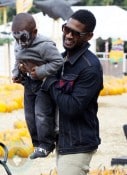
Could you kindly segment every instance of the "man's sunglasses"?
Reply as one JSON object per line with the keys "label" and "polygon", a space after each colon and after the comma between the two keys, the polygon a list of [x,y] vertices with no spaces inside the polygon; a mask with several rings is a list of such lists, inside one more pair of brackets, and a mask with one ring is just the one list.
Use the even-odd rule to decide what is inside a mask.
{"label": "man's sunglasses", "polygon": [[81,37],[87,34],[89,32],[79,32],[67,26],[66,23],[62,25],[62,30],[65,35],[70,33],[74,36]]}

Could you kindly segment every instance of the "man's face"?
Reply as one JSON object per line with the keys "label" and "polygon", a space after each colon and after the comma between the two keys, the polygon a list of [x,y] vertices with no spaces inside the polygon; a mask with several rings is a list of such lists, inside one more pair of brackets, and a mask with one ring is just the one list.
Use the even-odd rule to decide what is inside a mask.
{"label": "man's face", "polygon": [[66,50],[73,50],[80,47],[84,44],[84,42],[88,41],[88,36],[87,38],[88,32],[85,32],[85,25],[74,19],[70,18],[68,22],[62,26],[63,36],[63,45]]}
{"label": "man's face", "polygon": [[25,48],[29,47],[33,40],[33,36],[32,32],[28,32],[27,30],[23,30],[19,31],[18,32],[16,31],[17,32],[13,31],[12,30],[12,34],[14,38],[15,38],[17,42],[21,47],[21,48]]}

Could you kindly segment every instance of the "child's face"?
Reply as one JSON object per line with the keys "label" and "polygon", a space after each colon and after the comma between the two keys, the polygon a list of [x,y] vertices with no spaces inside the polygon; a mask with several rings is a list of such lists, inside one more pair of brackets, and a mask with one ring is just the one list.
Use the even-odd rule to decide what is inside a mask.
{"label": "child's face", "polygon": [[17,42],[21,47],[21,48],[25,48],[29,47],[33,40],[34,39],[33,34],[32,32],[28,32],[27,30],[21,30],[23,31],[13,32],[12,33],[13,37],[15,38]]}

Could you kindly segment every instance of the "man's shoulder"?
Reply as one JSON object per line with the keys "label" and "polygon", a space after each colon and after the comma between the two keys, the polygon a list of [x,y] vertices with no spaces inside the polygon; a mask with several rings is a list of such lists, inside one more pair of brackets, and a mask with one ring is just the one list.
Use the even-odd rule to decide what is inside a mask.
{"label": "man's shoulder", "polygon": [[95,54],[89,50],[87,50],[83,55],[83,57],[82,57],[85,62],[85,64],[90,65],[88,66],[93,66],[100,65],[100,62],[99,58],[95,55],[97,54]]}

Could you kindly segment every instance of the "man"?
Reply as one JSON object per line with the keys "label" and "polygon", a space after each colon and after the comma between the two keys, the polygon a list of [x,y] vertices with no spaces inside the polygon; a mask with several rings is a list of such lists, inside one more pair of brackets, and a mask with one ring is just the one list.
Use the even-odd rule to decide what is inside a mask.
{"label": "man", "polygon": [[[57,150],[57,167],[58,175],[85,175],[88,173],[89,167],[90,162],[93,155],[96,151],[100,143],[99,130],[99,122],[97,117],[98,107],[98,102],[97,102],[100,91],[103,87],[103,75],[101,65],[97,57],[88,49],[90,45],[89,45],[88,41],[92,38],[94,29],[96,25],[96,20],[94,16],[90,11],[84,10],[79,10],[72,15],[67,22],[67,23],[62,26],[63,36],[63,45],[65,49],[63,56],[66,60],[62,69],[59,73],[59,81],[55,82],[56,80],[52,78],[46,80],[44,88],[45,90],[49,89],[51,94],[59,109],[59,129],[58,140],[56,144]],[[52,79],[52,86],[51,84],[51,80]]]}

